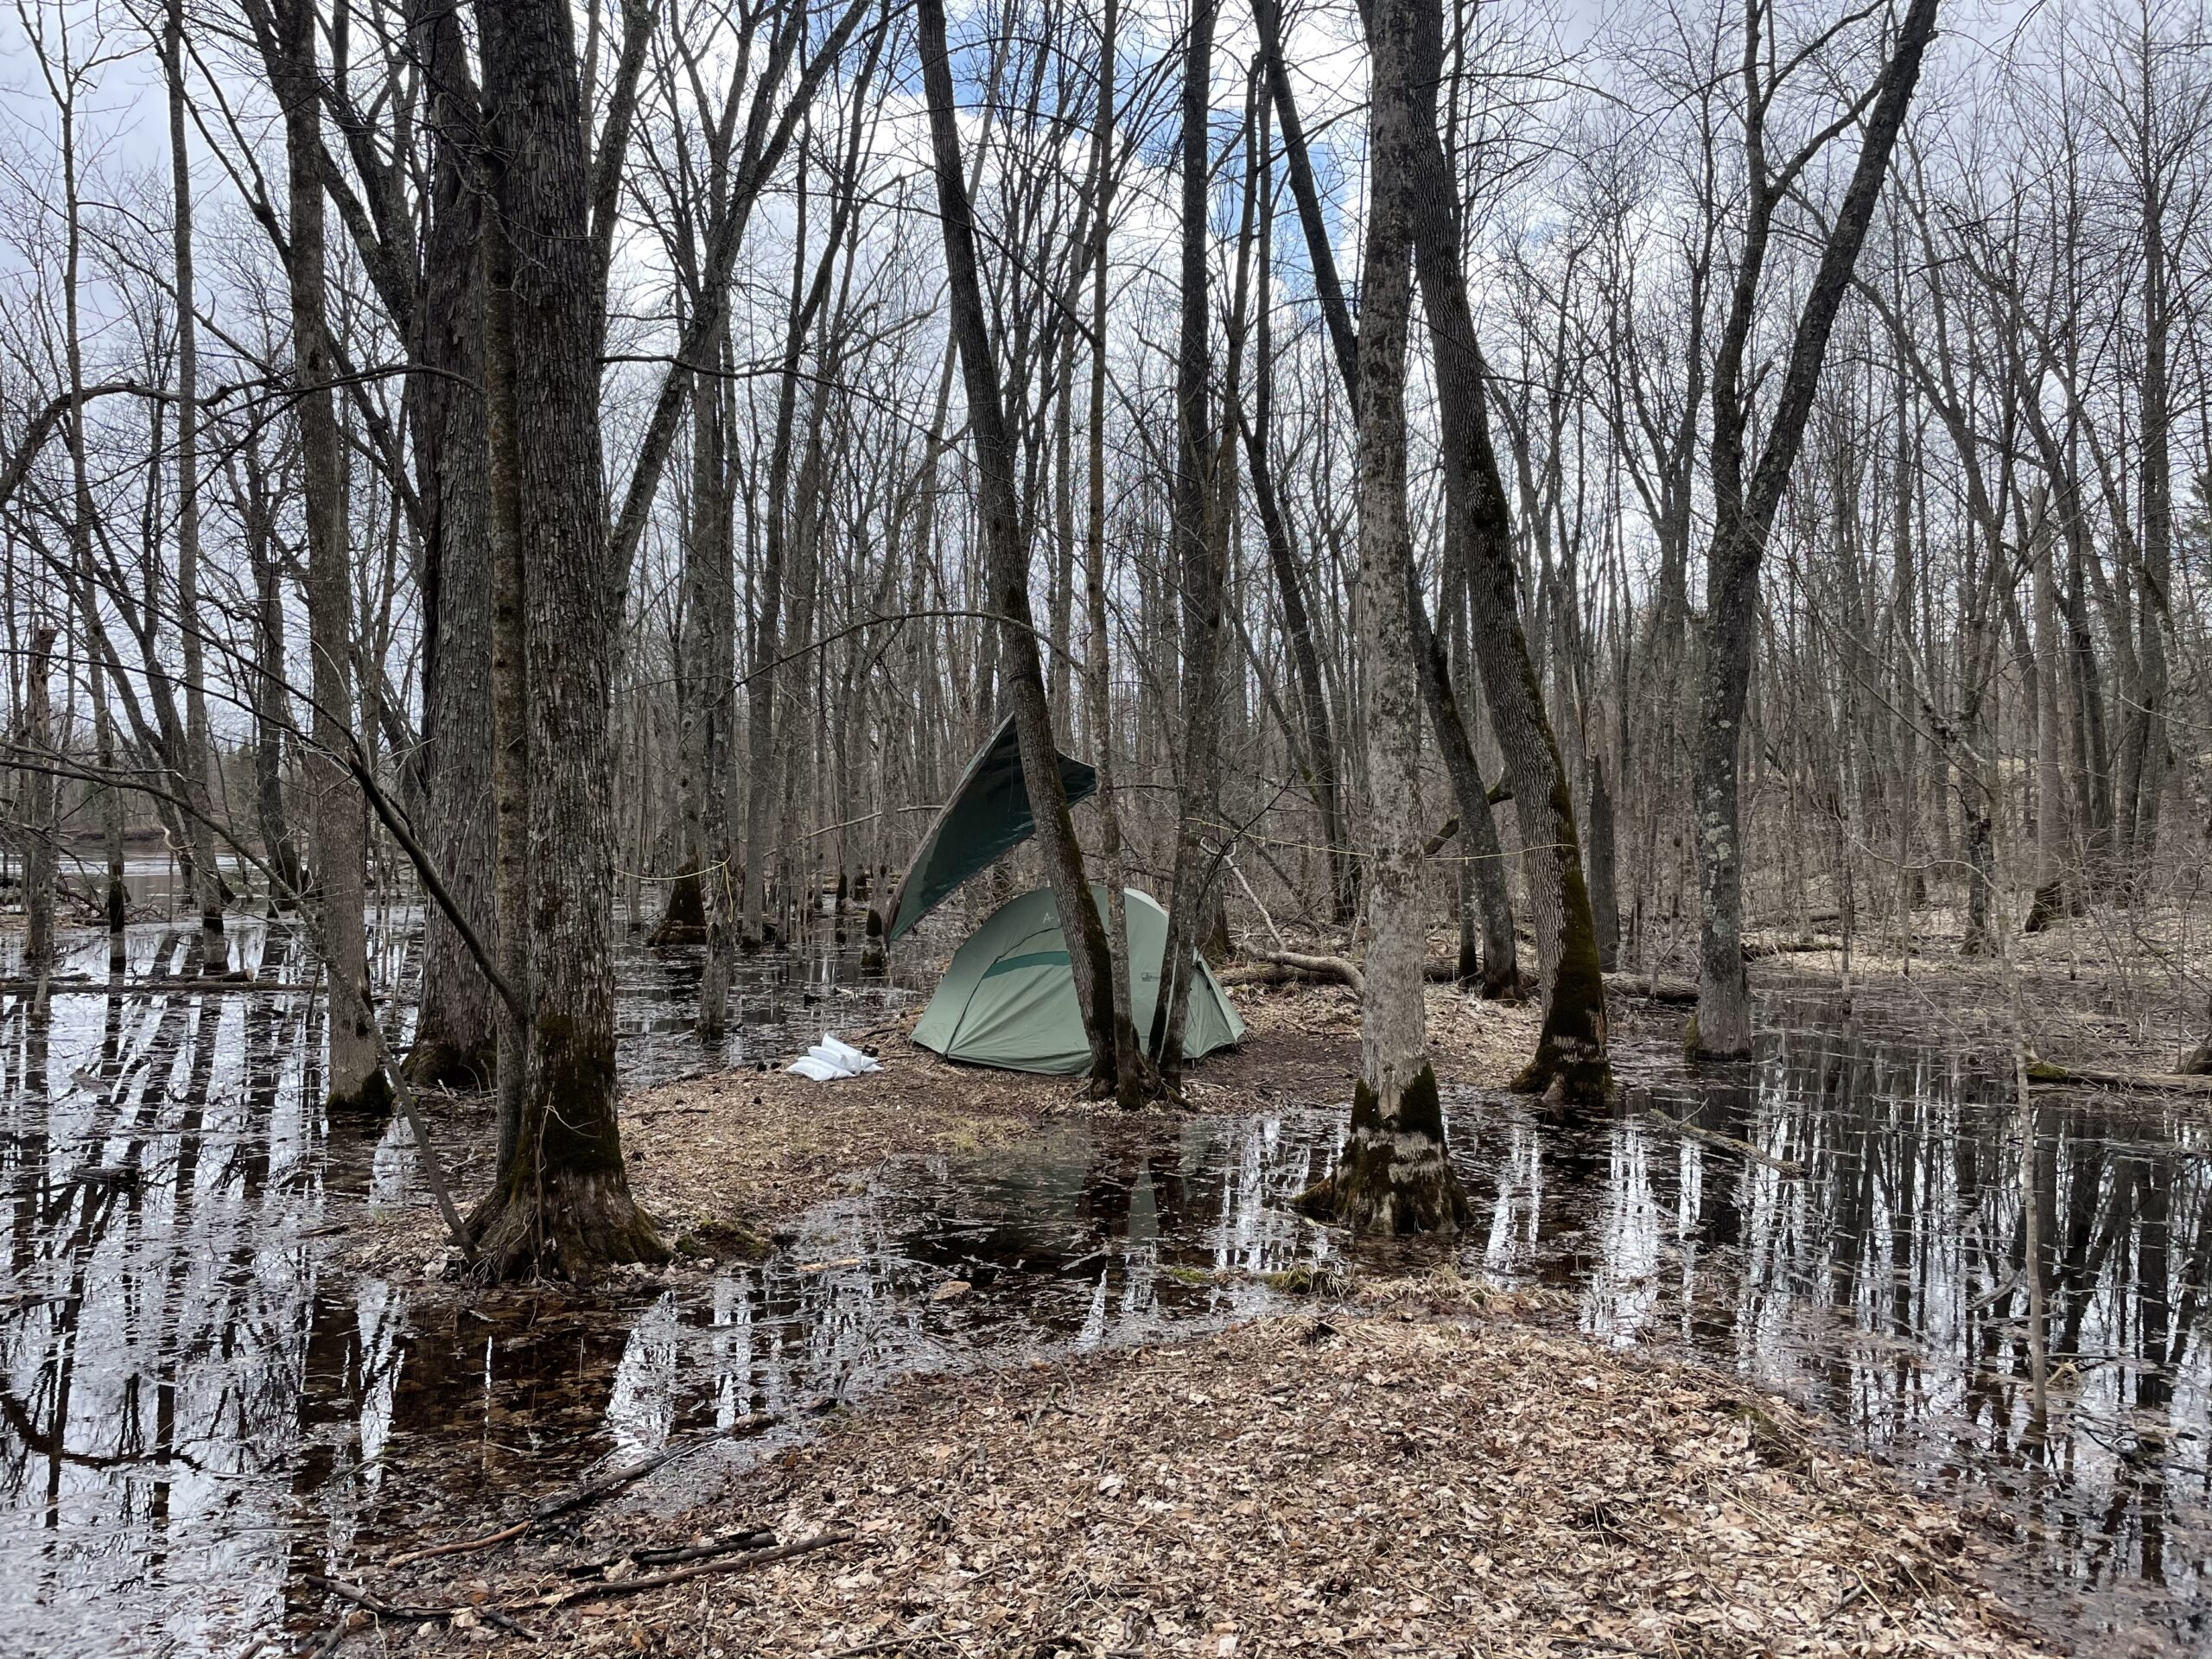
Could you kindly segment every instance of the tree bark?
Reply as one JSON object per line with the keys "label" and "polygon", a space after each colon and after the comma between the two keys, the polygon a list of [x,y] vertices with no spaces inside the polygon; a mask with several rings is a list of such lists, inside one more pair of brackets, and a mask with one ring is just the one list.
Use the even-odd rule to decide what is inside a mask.
{"label": "tree bark", "polygon": [[[726,1029],[739,893],[732,880],[730,824],[734,792],[735,690],[734,502],[728,451],[728,383],[719,378],[702,384],[694,400],[693,542],[686,562],[699,564],[695,594],[698,644],[692,668],[698,779],[706,808],[699,846],[707,952],[702,968],[696,1029],[702,1039],[719,1039]],[[723,358],[729,354],[727,336],[718,343]]]}
{"label": "tree bark", "polygon": [[2049,489],[2047,485],[2036,493],[2030,537],[2034,632],[2032,695],[2035,700],[2035,888],[2024,932],[2041,931],[2072,912],[2067,866],[2069,841],[2065,778],[2062,757],[2061,686],[2063,676]]}
{"label": "tree bark", "polygon": [[1776,404],[1764,423],[1764,441],[1746,482],[1746,437],[1751,419],[1743,374],[1780,187],[1769,171],[1764,144],[1758,6],[1747,9],[1743,73],[1749,99],[1746,142],[1750,196],[1745,242],[1716,362],[1713,448],[1714,527],[1707,558],[1706,652],[1700,675],[1694,782],[1701,907],[1699,1007],[1687,1046],[1715,1058],[1747,1056],[1751,1047],[1751,1004],[1743,955],[1740,746],[1756,626],[1759,568],[1768,535],[1803,438],[1833,327],[1844,300],[1936,23],[1936,0],[1911,0],[1867,117],[1859,156],[1802,307]]}
{"label": "tree bark", "polygon": [[[491,683],[493,589],[489,522],[489,455],[483,394],[485,311],[481,213],[470,151],[480,112],[458,11],[439,0],[411,0],[409,35],[424,79],[431,151],[431,181],[414,346],[422,371],[409,380],[423,528],[426,625],[422,778],[431,848],[447,887],[482,938],[497,934],[493,700]],[[410,1082],[481,1087],[495,1075],[501,1014],[493,990],[439,906],[426,912],[421,1006],[406,1070]]]}
{"label": "tree bark", "polygon": [[251,697],[256,819],[264,860],[273,874],[274,889],[269,896],[273,914],[295,909],[303,892],[303,878],[284,797],[283,739],[292,722],[289,713],[282,571],[273,540],[270,503],[257,455],[248,454],[239,510],[255,585],[251,621]]}
{"label": "tree bark", "polygon": [[[23,769],[21,804],[27,923],[25,963],[35,973],[46,968],[55,959],[54,913],[56,873],[55,779],[51,771]],[[60,632],[52,623],[39,622],[33,625],[24,682],[24,742],[35,757],[47,757],[52,751],[50,679],[53,652]]]}
{"label": "tree bark", "polygon": [[1414,39],[1422,112],[1410,158],[1416,260],[1433,345],[1445,460],[1446,556],[1466,572],[1475,655],[1520,824],[1544,1009],[1536,1052],[1513,1086],[1565,1103],[1597,1104],[1610,1093],[1604,989],[1569,783],[1548,720],[1521,620],[1510,510],[1489,429],[1484,365],[1477,340],[1462,267],[1458,190],[1434,127],[1433,92],[1443,75],[1442,24],[1437,0],[1418,0]]}
{"label": "tree bark", "polygon": [[1108,283],[1119,0],[1105,0],[1097,67],[1099,80],[1091,157],[1094,244],[1091,267],[1091,327],[1088,420],[1088,514],[1084,598],[1089,640],[1084,682],[1098,778],[1099,855],[1108,899],[1106,918],[1112,1014],[1116,1104],[1124,1110],[1139,1109],[1154,1091],[1155,1081],[1134,1023],[1131,1007],[1125,890],[1127,874],[1116,783],[1110,672],[1110,634],[1105,602],[1107,485],[1106,454]]}
{"label": "tree bark", "polygon": [[192,842],[195,889],[201,924],[203,972],[219,974],[228,966],[223,916],[225,895],[210,806],[209,777],[214,760],[207,711],[199,573],[200,534],[198,360],[191,177],[187,134],[188,105],[183,62],[184,0],[168,0],[161,50],[167,89],[172,192],[173,270],[176,313],[177,398],[176,415],[178,627],[185,696],[184,751],[178,771]]}
{"label": "tree bark", "polygon": [[1422,103],[1416,92],[1415,0],[1370,0],[1367,13],[1371,62],[1370,198],[1362,277],[1357,408],[1362,649],[1371,826],[1367,894],[1370,939],[1363,968],[1361,1076],[1356,1086],[1349,1138],[1336,1172],[1306,1199],[1358,1232],[1455,1231],[1467,1217],[1466,1199],[1447,1156],[1436,1077],[1425,1052],[1423,886],[1424,844],[1418,770],[1421,705],[1413,607],[1415,581],[1407,499],[1406,357],[1411,303],[1411,188]]}
{"label": "tree bark", "polygon": [[313,707],[305,772],[311,801],[312,878],[328,984],[329,1059],[326,1093],[333,1109],[381,1111],[390,1103],[375,1034],[370,1028],[365,928],[365,811],[346,760],[354,740],[353,615],[344,454],[330,386],[337,369],[327,324],[325,217],[317,77],[315,0],[286,0],[276,10],[277,30],[267,65],[284,112],[289,214],[287,257],[294,353],[295,409],[299,429],[308,548],[308,591]]}
{"label": "tree bark", "polygon": [[471,1224],[486,1270],[499,1278],[537,1272],[581,1279],[607,1263],[663,1258],[665,1248],[630,1193],[618,1126],[612,929],[611,669],[620,581],[609,564],[598,397],[600,320],[594,313],[584,121],[569,8],[561,0],[503,0],[478,7],[494,204],[512,273],[505,300],[511,333],[518,542],[524,556],[524,656],[528,683],[530,1040],[517,1142]]}
{"label": "tree bark", "polygon": [[1218,0],[1197,0],[1185,37],[1180,139],[1180,299],[1175,385],[1176,446],[1170,523],[1180,600],[1182,740],[1177,772],[1178,817],[1160,984],[1148,1046],[1169,1088],[1179,1084],[1192,957],[1212,881],[1205,836],[1219,818],[1220,640],[1227,537],[1217,499],[1216,441],[1211,429],[1209,398],[1211,318],[1208,295],[1211,76]]}

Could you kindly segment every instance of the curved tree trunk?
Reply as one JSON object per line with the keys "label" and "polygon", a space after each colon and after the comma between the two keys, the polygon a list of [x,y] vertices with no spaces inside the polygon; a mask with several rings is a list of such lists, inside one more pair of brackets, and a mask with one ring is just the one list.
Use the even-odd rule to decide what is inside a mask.
{"label": "curved tree trunk", "polygon": [[1422,111],[1410,156],[1416,259],[1434,354],[1440,423],[1444,433],[1447,556],[1465,562],[1476,658],[1521,828],[1544,1010],[1536,1052],[1515,1082],[1516,1090],[1581,1104],[1601,1103],[1610,1091],[1604,986],[1567,777],[1546,714],[1520,616],[1510,512],[1489,430],[1484,385],[1487,373],[1476,339],[1460,256],[1457,189],[1433,121],[1433,91],[1443,74],[1442,25],[1436,0],[1417,0],[1414,45]]}
{"label": "curved tree trunk", "polygon": [[1110,947],[1084,874],[1058,760],[1028,593],[1029,551],[1021,537],[1014,463],[981,284],[968,188],[963,175],[943,0],[918,0],[918,20],[937,188],[945,248],[952,326],[963,370],[979,481],[979,504],[1004,681],[1012,706],[1037,842],[1070,951],[1071,974],[1091,1045],[1093,1088],[1114,1088],[1116,1050]]}
{"label": "curved tree trunk", "polygon": [[1850,283],[1936,22],[1936,0],[1910,0],[1866,118],[1860,152],[1803,301],[1774,406],[1764,421],[1764,439],[1746,481],[1747,439],[1752,423],[1744,373],[1779,188],[1765,155],[1756,9],[1745,44],[1744,75],[1751,85],[1745,131],[1748,179],[1745,233],[1713,377],[1713,533],[1708,553],[1707,645],[1700,677],[1693,803],[1701,901],[1698,1010],[1687,1046],[1697,1053],[1720,1058],[1746,1057],[1751,1047],[1751,1007],[1743,955],[1740,747],[1756,627],[1759,569],[1766,540],[1802,442],[1833,327]]}

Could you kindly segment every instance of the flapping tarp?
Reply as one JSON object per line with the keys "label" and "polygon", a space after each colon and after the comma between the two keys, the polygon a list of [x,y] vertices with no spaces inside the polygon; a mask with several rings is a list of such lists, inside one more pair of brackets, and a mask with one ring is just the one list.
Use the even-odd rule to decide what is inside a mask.
{"label": "flapping tarp", "polygon": [[[894,940],[910,930],[964,881],[1033,834],[1034,822],[1024,779],[1014,719],[1009,715],[967,768],[953,794],[930,828],[890,900],[887,912],[887,938]],[[1091,766],[1063,754],[1058,757],[1060,779],[1071,805],[1096,791],[1097,774]]]}

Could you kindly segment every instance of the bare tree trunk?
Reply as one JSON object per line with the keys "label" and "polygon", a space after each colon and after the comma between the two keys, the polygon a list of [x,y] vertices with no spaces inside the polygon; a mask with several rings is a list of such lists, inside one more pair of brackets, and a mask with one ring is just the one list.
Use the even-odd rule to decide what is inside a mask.
{"label": "bare tree trunk", "polygon": [[[78,166],[75,90],[65,60],[62,73],[67,90],[60,113],[66,239],[63,298],[66,362],[70,403],[67,433],[71,483],[70,565],[80,585],[87,640],[99,634],[93,550],[95,508],[90,486],[80,315],[81,200]],[[121,794],[111,784],[101,791],[107,869],[104,898],[110,972],[119,971],[124,957],[124,931],[127,918],[127,897],[123,877]],[[107,699],[108,664],[95,658],[88,664],[87,679],[93,702],[98,763],[111,778],[118,760]],[[193,842],[187,838],[181,848],[190,881]],[[200,832],[197,823],[182,826],[186,838]]]}
{"label": "bare tree trunk", "polygon": [[1004,678],[1013,709],[1037,842],[1070,951],[1072,977],[1090,1040],[1093,1088],[1103,1090],[1116,1086],[1111,948],[1087,885],[1062,783],[1028,596],[1028,550],[1021,541],[1012,451],[984,307],[968,190],[962,172],[943,0],[918,0],[918,22],[947,266],[952,326],[963,371],[980,484],[979,499]]}
{"label": "bare tree trunk", "polygon": [[[431,848],[446,887],[481,938],[498,933],[494,709],[492,683],[493,586],[489,521],[489,456],[483,395],[485,313],[481,210],[468,152],[480,112],[458,12],[440,0],[412,0],[409,35],[424,78],[431,134],[431,187],[415,347],[423,371],[409,381],[423,518],[425,606],[423,791]],[[411,1081],[480,1087],[495,1075],[501,1012],[492,988],[441,906],[429,906],[425,917],[421,1004],[406,1071]]]}
{"label": "bare tree trunk", "polygon": [[1423,610],[1416,589],[1408,599],[1415,658],[1424,698],[1454,792],[1465,861],[1483,927],[1479,967],[1460,976],[1478,979],[1480,995],[1490,1000],[1518,1000],[1521,991],[1514,922],[1501,845],[1485,784],[1481,777],[1466,724],[1459,709],[1447,652]]}
{"label": "bare tree trunk", "polygon": [[1447,1157],[1437,1082],[1425,1051],[1422,880],[1424,849],[1418,762],[1422,713],[1413,608],[1415,581],[1407,499],[1406,359],[1411,298],[1413,151],[1425,118],[1416,88],[1416,0],[1372,0],[1366,12],[1372,67],[1371,189],[1362,276],[1357,409],[1362,647],[1371,827],[1367,898],[1370,930],[1362,1001],[1362,1074],[1356,1087],[1348,1141],[1325,1190],[1307,1196],[1358,1232],[1455,1231],[1467,1216],[1466,1200]]}
{"label": "bare tree trunk", "polygon": [[[1306,588],[1273,474],[1270,442],[1274,419],[1274,356],[1271,302],[1256,307],[1254,405],[1248,421],[1239,403],[1234,416],[1242,429],[1255,499],[1283,615],[1286,642],[1294,677],[1311,791],[1320,820],[1330,868],[1330,916],[1338,927],[1351,927],[1358,905],[1359,866],[1351,849],[1342,801],[1340,757],[1330,716],[1327,690],[1320,670]],[[1272,291],[1274,194],[1271,150],[1265,176],[1259,183],[1259,271],[1263,295]],[[1261,110],[1262,148],[1268,152],[1270,99]]]}
{"label": "bare tree trunk", "polygon": [[1749,1055],[1751,1045],[1751,1007],[1743,953],[1740,746],[1755,632],[1759,569],[1766,539],[1802,442],[1836,316],[1842,307],[1936,22],[1936,0],[1911,0],[1867,117],[1860,153],[1799,315],[1780,390],[1747,484],[1745,474],[1751,416],[1744,372],[1779,188],[1768,166],[1761,118],[1759,6],[1746,7],[1743,73],[1750,101],[1745,130],[1750,198],[1732,306],[1715,364],[1713,431],[1714,528],[1708,554],[1707,641],[1700,682],[1694,788],[1701,901],[1698,1011],[1686,1046],[1701,1054],[1725,1058]]}
{"label": "bare tree trunk", "polygon": [[[55,779],[50,770],[28,769],[22,772],[25,897],[27,917],[25,964],[36,973],[55,959],[54,913],[56,873]],[[53,652],[60,632],[53,624],[34,624],[24,682],[24,743],[41,763],[48,763],[53,740],[49,682]]]}
{"label": "bare tree trunk", "polygon": [[[120,974],[125,966],[128,903],[124,855],[125,804],[123,791],[111,784],[102,787],[101,800],[106,877],[104,899],[107,940],[107,965],[111,974]],[[94,696],[94,716],[98,760],[100,770],[112,775],[118,760],[114,722],[106,692],[100,688],[105,673],[96,667],[91,676]]]}
{"label": "bare tree trunk", "polygon": [[1460,255],[1457,188],[1433,124],[1433,88],[1443,78],[1442,24],[1436,0],[1418,0],[1413,39],[1422,111],[1410,157],[1416,259],[1435,360],[1440,424],[1446,434],[1446,555],[1466,571],[1475,655],[1520,825],[1545,1011],[1536,1052],[1515,1081],[1515,1089],[1576,1104],[1601,1103],[1610,1091],[1604,988],[1568,781],[1548,718],[1520,617],[1510,509],[1489,433],[1484,365],[1477,342]]}
{"label": "bare tree trunk", "polygon": [[[701,564],[696,590],[700,639],[695,664],[699,779],[707,809],[701,845],[707,953],[701,980],[696,1029],[702,1039],[719,1039],[726,1026],[740,895],[732,880],[730,822],[734,802],[735,685],[734,662],[735,622],[734,494],[728,448],[728,382],[716,378],[694,398],[695,458],[693,558]],[[719,342],[721,355],[729,355],[726,333]]]}
{"label": "bare tree trunk", "polygon": [[1588,878],[1599,968],[1607,973],[1617,969],[1620,939],[1619,913],[1617,895],[1615,812],[1602,755],[1592,755],[1587,857]]}
{"label": "bare tree trunk", "polygon": [[295,408],[299,428],[308,559],[308,591],[314,706],[305,772],[311,795],[312,871],[328,988],[328,1100],[333,1109],[381,1110],[390,1103],[376,1036],[370,1027],[365,932],[365,812],[348,763],[354,740],[353,625],[344,459],[331,388],[337,369],[328,334],[320,105],[316,91],[316,0],[283,0],[268,67],[283,110],[289,185],[288,263],[294,353]]}
{"label": "bare tree trunk", "polygon": [[[514,253],[496,214],[486,212],[480,223],[484,283],[484,346],[487,541],[492,596],[491,683],[494,856],[493,899],[498,922],[497,957],[501,974],[527,1010],[531,1002],[530,895],[531,776],[525,566],[522,548],[521,465],[513,305]],[[527,1022],[505,1007],[498,1023],[495,1074],[498,1086],[497,1167],[504,1171],[514,1161],[522,1135],[530,1033]]]}
{"label": "bare tree trunk", "polygon": [[1106,921],[1111,990],[1116,1103],[1124,1110],[1138,1109],[1153,1091],[1154,1081],[1132,1017],[1125,891],[1127,879],[1115,761],[1110,664],[1110,634],[1105,602],[1107,484],[1106,454],[1108,283],[1119,0],[1105,0],[1097,65],[1099,81],[1090,167],[1095,194],[1088,427],[1088,512],[1084,599],[1089,639],[1085,686],[1099,782],[1096,799],[1100,822],[1100,861],[1108,900]]}
{"label": "bare tree trunk", "polygon": [[2039,932],[2071,912],[2067,864],[2069,842],[2065,776],[2062,758],[2061,682],[2063,651],[2059,631],[2049,490],[2047,485],[2036,491],[2029,541],[2034,613],[2033,696],[2035,700],[2036,875],[2034,893],[2024,931]]}
{"label": "bare tree trunk", "polygon": [[1178,817],[1160,988],[1148,1046],[1169,1088],[1180,1082],[1183,1029],[1192,977],[1190,962],[1203,931],[1201,918],[1212,883],[1205,836],[1219,819],[1220,643],[1226,536],[1216,499],[1216,443],[1209,420],[1210,315],[1208,294],[1211,77],[1218,0],[1198,0],[1185,37],[1181,121],[1180,305],[1176,371],[1176,451],[1170,519],[1180,602],[1182,739],[1177,777]]}
{"label": "bare tree trunk", "polygon": [[199,572],[200,537],[198,358],[191,180],[187,134],[188,108],[183,63],[183,0],[168,0],[162,47],[167,91],[171,169],[177,372],[176,433],[178,623],[185,696],[184,751],[177,768],[186,805],[201,926],[203,972],[219,975],[228,967],[223,918],[225,893],[210,811],[209,775],[213,761],[207,703]]}
{"label": "bare tree trunk", "polygon": [[519,540],[525,552],[524,664],[529,685],[530,1045],[518,1141],[472,1223],[487,1271],[499,1277],[543,1271],[577,1279],[609,1262],[663,1258],[666,1250],[630,1193],[618,1126],[612,941],[611,661],[619,582],[609,568],[598,397],[600,320],[594,314],[584,124],[569,8],[561,0],[505,0],[478,10],[495,203],[512,270],[509,290]]}
{"label": "bare tree trunk", "polygon": [[251,613],[253,647],[251,705],[254,721],[253,764],[257,826],[276,887],[270,896],[272,912],[296,909],[304,885],[283,793],[283,744],[291,722],[288,709],[282,573],[273,539],[270,505],[257,458],[249,456],[240,508],[255,583],[255,601]]}

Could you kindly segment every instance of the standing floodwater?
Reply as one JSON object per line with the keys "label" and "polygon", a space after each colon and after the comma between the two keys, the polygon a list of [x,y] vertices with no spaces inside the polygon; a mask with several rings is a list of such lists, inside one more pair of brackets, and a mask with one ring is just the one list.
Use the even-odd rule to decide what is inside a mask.
{"label": "standing floodwater", "polygon": [[[766,1263],[583,1299],[512,1292],[462,1299],[418,1280],[340,1271],[333,1243],[363,1205],[410,1197],[411,1152],[385,1125],[326,1122],[317,1101],[321,1005],[298,934],[239,927],[231,952],[269,988],[123,992],[67,984],[42,1017],[12,995],[0,1009],[10,1261],[0,1294],[0,1652],[223,1652],[280,1634],[287,1591],[307,1571],[353,1570],[404,1540],[443,1535],[501,1492],[546,1491],[598,1461],[765,1411],[798,1433],[813,1414],[907,1374],[1205,1328],[1279,1304],[1263,1275],[1333,1252],[1331,1238],[1282,1206],[1334,1156],[1342,1103],[1170,1124],[1073,1122],[1010,1151],[906,1161],[823,1198]],[[2053,1094],[2037,1100],[2033,1180],[2021,1182],[2020,1109],[2000,1071],[1925,1043],[1910,1025],[1807,1001],[1779,1005],[1760,1062],[1697,1077],[1655,1052],[1610,1120],[1562,1128],[1495,1096],[1453,1098],[1451,1134],[1476,1210],[1461,1268],[1562,1292],[1592,1337],[1688,1349],[1824,1411],[1842,1434],[2009,1522],[2044,1570],[2046,1606],[2078,1595],[2088,1625],[2146,1618],[2199,1641],[2206,1542],[2206,1359],[2200,1329],[2212,1211],[2212,1132],[2198,1103]],[[787,1049],[820,1027],[879,1019],[889,996],[834,956],[756,958],[738,993],[747,1055]],[[652,1078],[719,1061],[687,1036],[690,957],[639,950],[623,963],[625,1069]],[[2020,1226],[2027,1202],[2038,1208],[2049,1306],[2050,1422],[2031,1422]],[[171,980],[196,971],[192,930],[133,929],[131,976]],[[1686,1136],[1652,1112],[1726,1140]]]}

